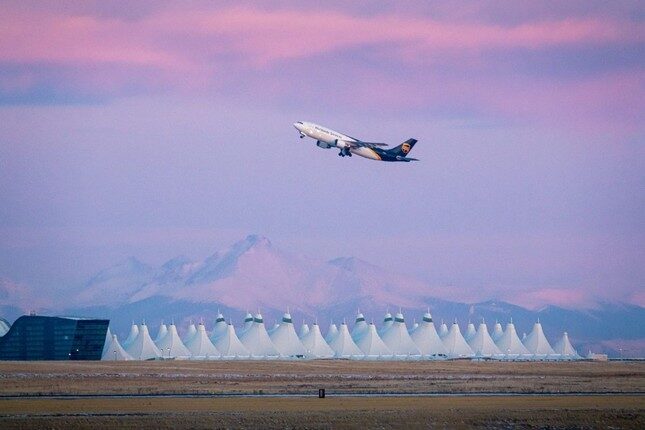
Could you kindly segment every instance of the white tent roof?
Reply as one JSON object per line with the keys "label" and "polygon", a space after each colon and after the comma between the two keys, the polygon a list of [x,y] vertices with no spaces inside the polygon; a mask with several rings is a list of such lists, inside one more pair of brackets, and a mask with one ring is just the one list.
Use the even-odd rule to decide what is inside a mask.
{"label": "white tent roof", "polygon": [[228,325],[225,320],[224,316],[218,312],[213,330],[211,332],[210,338],[213,342],[219,337],[226,334],[228,330]]}
{"label": "white tent roof", "polygon": [[356,357],[363,356],[362,352],[352,339],[348,329],[347,324],[343,322],[340,327],[339,331],[337,335],[331,343],[329,344],[334,351],[336,357]]}
{"label": "white tent roof", "polygon": [[113,361],[115,360],[119,361],[128,360],[134,360],[122,347],[119,343],[116,335],[112,335],[106,345],[103,352],[101,360],[108,361]]}
{"label": "white tent roof", "polygon": [[304,356],[306,351],[303,345],[297,335],[293,324],[291,316],[289,313],[285,313],[280,324],[276,330],[272,333],[270,335],[271,340],[281,356],[287,357],[300,356]]}
{"label": "white tent roof", "polygon": [[178,334],[177,329],[174,323],[172,323],[167,327],[168,333],[158,342],[156,344],[162,354],[163,357],[184,357],[186,358],[191,356],[190,352],[184,344]]}
{"label": "white tent roof", "polygon": [[110,329],[108,325],[108,327],[106,331],[106,337],[103,348],[102,355],[108,350],[108,347],[110,343],[112,340],[112,334]]}
{"label": "white tent roof", "polygon": [[564,332],[563,336],[558,340],[553,348],[556,354],[560,354],[562,358],[574,359],[581,358],[577,352],[570,342],[568,336],[567,332]]}
{"label": "white tent roof", "polygon": [[466,341],[468,342],[476,335],[477,331],[473,323],[469,321],[465,332],[463,336]]}
{"label": "white tent roof", "polygon": [[250,356],[250,352],[248,350],[239,339],[232,324],[228,324],[226,333],[217,338],[214,343],[215,347],[219,350],[223,358],[246,358]]}
{"label": "white tent roof", "polygon": [[122,346],[125,348],[133,342],[137,337],[139,333],[139,329],[137,325],[133,322],[129,333],[126,339],[123,343]]}
{"label": "white tent roof", "polygon": [[253,356],[259,357],[268,356],[277,356],[280,354],[273,344],[265,328],[262,315],[258,313],[254,318],[253,323],[250,328],[242,333],[239,338],[243,344]]}
{"label": "white tent roof", "polygon": [[267,330],[267,333],[270,335],[275,331],[278,329],[279,325],[278,321],[277,323],[276,321],[271,328]]}
{"label": "white tent roof", "polygon": [[10,329],[11,325],[9,322],[2,318],[0,318],[0,337],[4,336]]}
{"label": "white tent roof", "polygon": [[394,355],[398,356],[417,355],[421,354],[418,348],[413,341],[408,332],[402,313],[398,312],[395,317],[394,321],[390,328],[381,335],[383,341]]}
{"label": "white tent roof", "polygon": [[244,318],[243,325],[239,331],[238,337],[239,335],[240,337],[242,333],[250,328],[253,324],[254,318],[252,314],[248,312],[247,313]]}
{"label": "white tent roof", "polygon": [[443,339],[448,334],[449,330],[446,324],[442,320],[442,322],[438,331],[438,335]]}
{"label": "white tent roof", "polygon": [[365,355],[367,357],[372,357],[392,356],[392,352],[390,350],[379,336],[377,332],[376,327],[372,322],[367,327],[367,329],[362,332],[360,337],[356,340],[356,344]]}
{"label": "white tent roof", "polygon": [[186,346],[191,353],[192,357],[199,357],[212,358],[219,357],[221,354],[213,344],[207,334],[204,324],[200,323],[197,327],[197,333],[186,342]]}
{"label": "white tent roof", "polygon": [[140,360],[147,360],[161,357],[162,355],[160,351],[151,339],[146,323],[142,323],[139,327],[139,333],[132,343],[125,347],[124,348],[127,353],[135,359]]}
{"label": "white tent roof", "polygon": [[333,341],[338,334],[339,332],[337,326],[332,322],[330,322],[330,325],[328,329],[327,334],[325,338],[326,342],[329,344]]}
{"label": "white tent roof", "polygon": [[334,351],[328,344],[322,336],[320,329],[317,323],[314,323],[311,327],[308,333],[301,338],[304,347],[305,347],[307,356],[318,358],[330,358],[334,356]]}
{"label": "white tent roof", "polygon": [[498,322],[496,320],[491,337],[495,343],[496,342],[502,337],[503,333],[502,325]]}
{"label": "white tent roof", "polygon": [[461,333],[457,322],[454,322],[451,327],[448,333],[442,340],[444,344],[448,350],[448,354],[450,358],[465,357],[469,357],[473,356],[472,350],[468,344],[465,340]]}
{"label": "white tent roof", "polygon": [[414,321],[412,326],[409,328],[409,332],[410,334],[416,330],[419,326],[420,324],[418,322]]}
{"label": "white tent roof", "polygon": [[303,324],[301,325],[299,333],[298,332],[298,336],[302,341],[302,339],[310,330],[309,326],[303,320]]}
{"label": "white tent roof", "polygon": [[492,339],[488,332],[487,326],[483,320],[475,334],[468,342],[475,355],[479,357],[490,357],[492,356],[501,355],[501,352]]}
{"label": "white tent roof", "polygon": [[183,340],[184,344],[188,345],[187,344],[197,332],[197,329],[194,323],[191,321],[187,331],[184,336]]}
{"label": "white tent roof", "polygon": [[379,331],[378,329],[378,334],[382,337],[385,332],[393,325],[393,318],[392,316],[388,311],[384,316],[383,324]]}
{"label": "white tent roof", "polygon": [[352,330],[351,335],[352,339],[356,342],[366,331],[369,327],[365,320],[365,318],[363,314],[359,312],[356,317],[354,326]]}
{"label": "white tent roof", "polygon": [[167,326],[162,322],[158,330],[157,335],[154,341],[156,345],[168,332]]}
{"label": "white tent roof", "polygon": [[505,331],[500,338],[496,343],[501,352],[506,355],[513,356],[529,355],[530,354],[519,338],[512,320],[507,324]]}
{"label": "white tent roof", "polygon": [[422,321],[417,329],[412,332],[411,337],[415,344],[419,349],[422,355],[427,356],[447,356],[448,351],[438,334],[435,327],[430,313],[425,313]]}
{"label": "white tent roof", "polygon": [[553,355],[555,354],[555,352],[549,343],[544,334],[541,324],[538,320],[534,325],[533,329],[526,338],[523,342],[526,347],[530,353],[540,356]]}

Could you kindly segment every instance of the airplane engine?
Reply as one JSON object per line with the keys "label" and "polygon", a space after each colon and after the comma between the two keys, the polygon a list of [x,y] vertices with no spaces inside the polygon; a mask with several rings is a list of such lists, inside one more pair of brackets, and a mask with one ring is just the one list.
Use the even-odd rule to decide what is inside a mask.
{"label": "airplane engine", "polygon": [[343,149],[345,148],[349,148],[349,144],[347,142],[337,139],[336,139],[335,143],[337,148]]}
{"label": "airplane engine", "polygon": [[331,145],[325,142],[318,140],[316,143],[318,147],[322,148],[327,149],[331,148]]}

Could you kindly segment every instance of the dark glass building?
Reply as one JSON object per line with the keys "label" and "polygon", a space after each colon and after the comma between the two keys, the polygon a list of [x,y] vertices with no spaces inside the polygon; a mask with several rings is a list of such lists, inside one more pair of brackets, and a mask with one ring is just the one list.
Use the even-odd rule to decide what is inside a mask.
{"label": "dark glass building", "polygon": [[54,317],[29,315],[19,317],[4,336],[0,337],[0,360],[100,360],[106,337],[109,320],[105,319],[97,319],[65,317]]}

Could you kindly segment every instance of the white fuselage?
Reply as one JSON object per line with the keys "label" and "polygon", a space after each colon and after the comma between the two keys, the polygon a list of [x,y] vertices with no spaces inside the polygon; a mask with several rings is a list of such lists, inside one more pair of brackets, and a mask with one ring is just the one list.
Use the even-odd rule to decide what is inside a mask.
{"label": "white fuselage", "polygon": [[351,137],[325,127],[309,122],[297,122],[292,125],[301,133],[301,136],[307,136],[323,144],[317,145],[324,148],[329,148],[333,147],[341,149],[346,149],[353,154],[363,157],[375,160],[381,160],[381,157],[372,149],[365,147],[351,147],[345,142],[357,142],[357,140]]}

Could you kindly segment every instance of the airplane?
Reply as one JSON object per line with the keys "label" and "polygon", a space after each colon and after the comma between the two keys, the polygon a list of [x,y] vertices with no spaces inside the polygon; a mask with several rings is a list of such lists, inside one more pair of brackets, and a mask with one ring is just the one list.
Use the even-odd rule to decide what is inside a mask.
{"label": "airplane", "polygon": [[334,147],[340,150],[338,155],[343,157],[355,154],[368,159],[392,162],[403,162],[418,161],[418,159],[406,157],[418,140],[411,138],[396,147],[389,149],[382,149],[388,145],[384,143],[368,142],[363,141],[310,122],[297,121],[293,124],[300,134],[300,138],[309,137],[316,140],[316,145],[322,148],[327,149]]}

